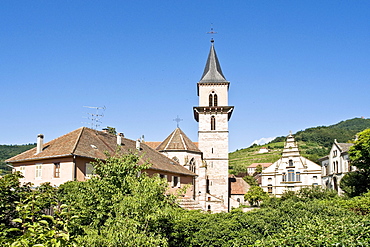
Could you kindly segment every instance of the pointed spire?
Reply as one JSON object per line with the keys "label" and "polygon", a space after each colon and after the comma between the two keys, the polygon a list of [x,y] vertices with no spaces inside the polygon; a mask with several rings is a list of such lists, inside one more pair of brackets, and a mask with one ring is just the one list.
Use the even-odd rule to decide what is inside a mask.
{"label": "pointed spire", "polygon": [[226,82],[226,79],[222,72],[221,67],[216,54],[214,46],[214,41],[215,40],[211,39],[211,46],[206,65],[200,82]]}

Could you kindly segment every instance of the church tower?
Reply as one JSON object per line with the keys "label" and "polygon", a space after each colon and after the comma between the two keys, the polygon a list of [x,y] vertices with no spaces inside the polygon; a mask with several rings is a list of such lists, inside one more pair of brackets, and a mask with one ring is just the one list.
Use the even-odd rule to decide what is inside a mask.
{"label": "church tower", "polygon": [[231,116],[234,107],[228,105],[228,91],[230,82],[224,76],[214,48],[214,41],[212,38],[211,43],[211,47],[203,74],[197,85],[198,88],[199,106],[193,108],[195,120],[199,123],[198,132],[198,145],[203,154],[203,165],[205,168],[205,182],[204,191],[200,191],[199,200],[205,209],[214,212],[229,211],[229,190],[228,167],[228,122]]}

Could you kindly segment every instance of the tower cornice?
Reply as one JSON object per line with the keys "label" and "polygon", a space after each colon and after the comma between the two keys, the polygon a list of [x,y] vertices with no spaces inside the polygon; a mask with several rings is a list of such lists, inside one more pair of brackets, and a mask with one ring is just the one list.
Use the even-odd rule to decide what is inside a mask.
{"label": "tower cornice", "polygon": [[199,106],[197,107],[193,107],[194,113],[194,117],[197,122],[199,122],[199,114],[228,114],[228,120],[230,120],[232,113],[234,109],[234,106]]}

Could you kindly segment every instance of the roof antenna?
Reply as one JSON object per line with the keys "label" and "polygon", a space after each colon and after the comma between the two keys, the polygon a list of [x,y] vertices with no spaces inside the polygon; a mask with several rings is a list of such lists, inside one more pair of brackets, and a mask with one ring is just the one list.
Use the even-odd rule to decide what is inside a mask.
{"label": "roof antenna", "polygon": [[88,119],[92,122],[88,123],[91,125],[91,129],[97,130],[97,129],[100,125],[100,123],[103,123],[99,120],[105,115],[99,113],[99,110],[101,110],[105,111],[106,107],[105,106],[101,107],[83,106],[83,107],[87,108],[96,109],[96,113],[86,113],[89,115]]}
{"label": "roof antenna", "polygon": [[183,121],[183,119],[180,119],[178,115],[177,116],[175,119],[172,120],[177,122],[177,128],[179,128],[179,125],[180,121]]}
{"label": "roof antenna", "polygon": [[218,33],[214,31],[213,27],[213,23],[211,23],[211,29],[208,33],[207,31],[207,34],[211,34],[211,43],[213,43],[214,42],[213,35]]}

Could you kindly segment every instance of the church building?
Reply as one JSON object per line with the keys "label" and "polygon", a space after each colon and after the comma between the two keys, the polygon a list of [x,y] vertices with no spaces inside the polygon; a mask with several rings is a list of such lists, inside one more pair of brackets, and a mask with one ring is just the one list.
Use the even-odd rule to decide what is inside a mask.
{"label": "church building", "polygon": [[173,131],[163,142],[158,145],[154,146],[150,142],[149,145],[153,147],[158,151],[182,165],[186,167],[191,171],[197,174],[195,181],[195,191],[192,199],[204,210],[215,212],[222,212],[229,211],[232,206],[236,207],[240,205],[239,203],[230,203],[232,191],[230,187],[238,184],[229,179],[228,170],[228,122],[232,114],[234,107],[228,105],[228,91],[230,82],[226,80],[221,68],[214,46],[214,41],[212,38],[211,46],[205,68],[200,80],[197,84],[197,91],[199,99],[198,106],[193,107],[194,117],[198,123],[198,143],[193,143],[179,127]]}

